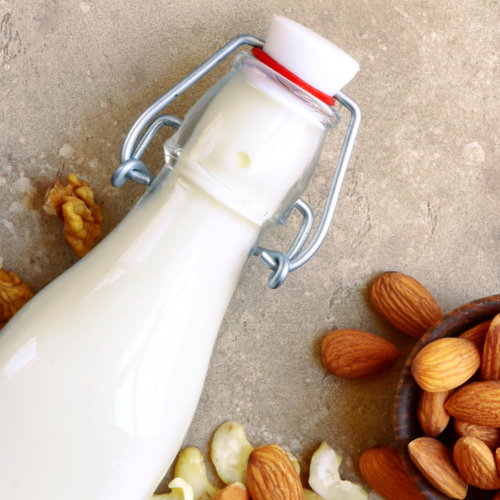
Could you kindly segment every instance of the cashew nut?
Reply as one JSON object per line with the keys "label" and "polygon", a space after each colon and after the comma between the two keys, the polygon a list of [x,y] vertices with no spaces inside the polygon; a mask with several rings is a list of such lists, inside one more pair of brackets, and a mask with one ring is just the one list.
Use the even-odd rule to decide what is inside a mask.
{"label": "cashew nut", "polygon": [[337,454],[327,443],[323,442],[313,456],[311,461],[309,483],[314,492],[319,495],[325,500],[368,500],[368,494],[359,486],[349,481],[341,480],[340,475],[338,470],[342,460],[341,455]]}
{"label": "cashew nut", "polygon": [[246,484],[246,472],[249,455],[254,449],[247,440],[242,425],[234,421],[227,421],[220,426],[214,434],[211,449],[211,457],[219,476],[225,484],[230,484],[236,482]]}
{"label": "cashew nut", "polygon": [[193,489],[184,479],[180,478],[176,478],[170,482],[168,486],[172,489],[171,493],[160,495],[153,495],[152,500],[193,500]]}
{"label": "cashew nut", "polygon": [[211,484],[208,479],[205,465],[202,453],[200,449],[193,447],[189,447],[182,451],[179,455],[175,470],[175,478],[181,478],[191,486],[193,491],[193,500],[209,500],[216,496],[220,490]]}

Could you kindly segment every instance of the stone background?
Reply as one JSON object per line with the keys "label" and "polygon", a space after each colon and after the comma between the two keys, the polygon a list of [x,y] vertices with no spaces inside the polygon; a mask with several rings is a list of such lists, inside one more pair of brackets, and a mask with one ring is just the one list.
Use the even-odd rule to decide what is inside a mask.
{"label": "stone background", "polygon": [[[245,32],[263,37],[272,14],[285,15],[311,28],[343,48],[361,63],[361,71],[344,91],[360,104],[364,119],[332,228],[316,258],[291,275],[283,287],[272,292],[266,285],[268,271],[254,258],[246,268],[221,328],[200,405],[185,443],[206,449],[214,429],[227,418],[241,421],[253,446],[274,442],[286,447],[300,458],[306,480],[308,459],[323,439],[344,455],[343,476],[361,482],[357,464],[360,455],[368,446],[393,443],[391,419],[393,393],[400,368],[415,342],[396,331],[377,315],[366,299],[370,281],[383,271],[396,270],[410,274],[429,288],[445,313],[476,298],[499,292],[500,190],[498,117],[500,110],[499,56],[500,12],[498,1],[378,0],[295,0],[243,1],[237,0],[159,0],[131,1],[0,0],[0,252],[6,269],[17,272],[38,292],[77,260],[63,240],[60,220],[48,217],[41,209],[44,193],[56,177],[75,171],[89,181],[105,215],[105,234],[112,230],[145,191],[143,187],[129,183],[119,191],[110,186],[109,177],[118,164],[121,141],[141,111],[233,37]],[[343,381],[328,374],[320,362],[320,341],[331,328],[359,328],[384,336],[402,349],[401,359],[388,374],[369,381]],[[318,214],[322,209],[347,122],[345,112],[343,123],[331,134],[305,197]],[[229,61],[177,100],[168,111],[180,117],[229,68]],[[297,230],[298,219],[268,235],[264,243],[270,248],[285,249]],[[167,135],[157,139],[144,161],[157,173],[161,166],[161,143]],[[167,491],[165,481],[158,491]]]}

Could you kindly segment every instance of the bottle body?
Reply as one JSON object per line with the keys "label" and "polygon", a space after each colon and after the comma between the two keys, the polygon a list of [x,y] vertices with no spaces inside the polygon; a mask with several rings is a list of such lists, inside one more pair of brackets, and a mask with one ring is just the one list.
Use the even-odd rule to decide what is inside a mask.
{"label": "bottle body", "polygon": [[147,500],[175,457],[196,409],[217,332],[244,265],[256,246],[264,230],[279,223],[307,185],[335,114],[291,91],[273,73],[249,56],[239,55],[232,74],[198,103],[165,148],[168,163],[140,202],[102,243],[28,303],[0,333],[0,490],[10,500],[67,500]]}
{"label": "bottle body", "polygon": [[226,308],[260,229],[235,220],[175,173],[171,172],[134,209],[114,232],[83,260],[51,284],[16,316],[0,339],[0,365],[3,369],[0,385],[0,441],[3,451],[0,455],[0,490],[11,500],[30,498],[61,500],[69,498],[104,500],[147,499],[174,458],[191,421],[201,392],[213,344]]}

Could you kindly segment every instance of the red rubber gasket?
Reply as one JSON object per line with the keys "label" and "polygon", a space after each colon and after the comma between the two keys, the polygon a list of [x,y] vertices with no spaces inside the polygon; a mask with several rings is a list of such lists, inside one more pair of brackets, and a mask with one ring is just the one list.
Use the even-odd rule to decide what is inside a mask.
{"label": "red rubber gasket", "polygon": [[332,97],[311,86],[281,65],[260,48],[254,47],[251,52],[253,56],[289,80],[302,88],[312,95],[330,106],[335,105],[335,99]]}

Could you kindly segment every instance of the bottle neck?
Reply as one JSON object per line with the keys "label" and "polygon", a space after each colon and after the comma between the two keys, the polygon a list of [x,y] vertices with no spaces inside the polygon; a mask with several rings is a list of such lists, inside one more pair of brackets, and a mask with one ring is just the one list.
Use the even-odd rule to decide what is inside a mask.
{"label": "bottle neck", "polygon": [[303,89],[310,94],[326,104],[330,106],[334,106],[336,101],[333,97],[326,94],[308,84],[269,56],[263,49],[256,47],[252,49],[252,55],[257,59],[265,64],[275,71]]}
{"label": "bottle neck", "polygon": [[[271,58],[263,51],[256,51],[257,57],[252,49],[252,54],[241,53],[235,58],[234,71],[243,73],[255,86],[279,99],[295,113],[299,114],[313,125],[320,125],[328,130],[335,127],[339,120],[339,116],[334,108],[336,101],[331,97],[324,94],[310,86]],[[333,103],[328,105],[320,96]]]}
{"label": "bottle neck", "polygon": [[259,227],[272,225],[279,222],[301,195],[307,186],[321,151],[327,131],[337,123],[338,117],[335,110],[248,53],[240,53],[236,58],[230,77],[203,98],[187,118],[179,130],[165,145],[167,161],[170,156],[176,159],[175,169],[208,194]]}

